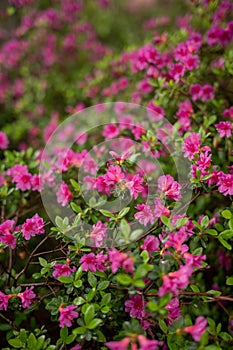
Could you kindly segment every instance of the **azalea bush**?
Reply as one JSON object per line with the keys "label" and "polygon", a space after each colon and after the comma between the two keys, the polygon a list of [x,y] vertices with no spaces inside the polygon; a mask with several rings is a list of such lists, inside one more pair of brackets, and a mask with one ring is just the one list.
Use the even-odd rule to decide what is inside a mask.
{"label": "azalea bush", "polygon": [[[233,344],[232,284],[233,192],[232,144],[233,94],[232,82],[233,36],[232,3],[228,1],[194,1],[182,4],[183,16],[178,15],[174,24],[168,16],[157,16],[153,1],[148,1],[148,9],[143,18],[142,33],[133,43],[130,35],[121,40],[122,31],[113,45],[101,17],[106,10],[105,20],[110,24],[114,10],[110,1],[56,1],[50,8],[45,0],[40,2],[11,0],[5,18],[16,16],[19,21],[8,39],[3,28],[1,32],[0,64],[3,69],[0,74],[1,87],[0,176],[1,213],[0,234],[0,328],[2,349],[114,349],[118,350],[153,349],[202,349],[211,350],[230,349]],[[135,6],[120,3],[123,18],[143,8],[143,3],[135,0]],[[84,21],[93,11],[97,14],[92,26]],[[129,21],[134,27],[136,22],[130,17]]]}

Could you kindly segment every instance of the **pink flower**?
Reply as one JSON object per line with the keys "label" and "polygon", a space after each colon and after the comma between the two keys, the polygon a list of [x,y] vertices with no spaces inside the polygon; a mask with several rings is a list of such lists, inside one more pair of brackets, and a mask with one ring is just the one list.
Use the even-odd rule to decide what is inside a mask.
{"label": "pink flower", "polygon": [[148,115],[151,119],[153,121],[159,121],[163,119],[165,115],[165,112],[162,107],[154,105],[153,101],[150,101],[147,106],[147,111]]}
{"label": "pink flower", "polygon": [[6,149],[8,147],[9,141],[6,134],[4,132],[0,131],[0,149]]}
{"label": "pink flower", "polygon": [[143,250],[147,250],[148,253],[155,252],[155,251],[159,251],[159,241],[157,237],[150,235],[148,235],[145,239],[143,245],[141,245],[141,249]]}
{"label": "pink flower", "polygon": [[207,320],[202,316],[198,316],[196,320],[194,325],[192,326],[185,327],[184,330],[185,332],[190,333],[195,341],[200,341],[202,334],[205,332],[207,324]]}
{"label": "pink flower", "polygon": [[132,177],[131,181],[130,181],[126,183],[126,187],[129,189],[131,197],[132,196],[135,200],[138,196],[138,195],[144,191],[144,186],[142,185],[144,180],[137,174]]}
{"label": "pink flower", "polygon": [[107,185],[115,185],[117,183],[121,182],[124,178],[124,173],[122,171],[121,167],[117,165],[115,166],[112,165],[108,168],[107,172],[104,176],[104,180]]}
{"label": "pink flower", "polygon": [[193,159],[195,155],[199,150],[201,144],[200,139],[200,134],[196,133],[191,133],[190,136],[186,137],[182,146],[182,150],[184,153],[184,157],[189,157],[187,158]]}
{"label": "pink flower", "polygon": [[93,243],[93,246],[96,247],[101,247],[103,243],[104,238],[106,238],[107,226],[105,225],[100,221],[98,221],[94,226],[93,224],[93,229],[90,234],[90,237]]}
{"label": "pink flower", "polygon": [[26,220],[26,221],[22,226],[22,234],[25,239],[28,240],[32,237],[38,234],[43,234],[44,232],[44,222],[42,218],[37,214],[36,214],[31,218]]}
{"label": "pink flower", "polygon": [[120,252],[116,249],[114,248],[110,248],[108,252],[109,257],[109,261],[111,264],[111,269],[114,274],[119,268],[122,264],[124,260],[128,258],[127,254]]}
{"label": "pink flower", "polygon": [[27,287],[25,291],[21,293],[18,293],[18,296],[21,300],[23,308],[29,308],[32,302],[34,302],[34,300],[33,300],[36,296],[34,292],[32,291],[34,288],[34,286],[33,286],[29,288]]}
{"label": "pink flower", "polygon": [[163,343],[163,342],[155,340],[151,340],[147,339],[144,335],[138,335],[138,339],[140,344],[140,350],[157,350],[159,345],[162,345]]}
{"label": "pink flower", "polygon": [[193,255],[187,252],[185,252],[183,256],[186,262],[186,265],[188,265],[192,267],[193,268],[197,267],[201,267],[203,262],[206,258],[206,256],[204,255]]}
{"label": "pink flower", "polygon": [[123,261],[122,266],[122,268],[127,272],[128,272],[132,273],[134,269],[134,259],[135,261],[134,257],[128,257]]}
{"label": "pink flower", "polygon": [[225,109],[222,114],[222,116],[231,118],[232,120],[233,118],[233,107],[232,105],[229,109]]}
{"label": "pink flower", "polygon": [[154,213],[154,217],[156,218],[160,218],[162,216],[169,216],[170,212],[170,210],[164,206],[162,205],[161,200],[159,197],[157,198],[156,198],[155,202]]}
{"label": "pink flower", "polygon": [[96,272],[96,257],[94,253],[90,253],[88,254],[84,254],[82,258],[78,261],[81,263],[82,270],[85,271],[89,271]]}
{"label": "pink flower", "polygon": [[178,200],[181,198],[181,192],[180,194],[181,186],[177,181],[175,181],[173,177],[168,174],[166,175],[160,176],[158,179],[158,191],[166,196],[171,199]]}
{"label": "pink flower", "polygon": [[207,151],[203,153],[200,153],[200,157],[198,161],[196,163],[198,166],[198,168],[201,172],[209,168],[211,164],[211,160],[212,154],[209,154],[208,156],[208,151]]}
{"label": "pink flower", "polygon": [[69,268],[71,267],[67,264],[62,264],[56,263],[53,267],[53,277],[57,279],[59,278],[57,277],[64,276],[68,276],[77,269],[75,268],[77,267]]}
{"label": "pink flower", "polygon": [[21,190],[22,191],[26,191],[31,189],[31,181],[32,175],[30,173],[26,172],[25,173],[21,173],[14,177],[16,184],[16,188]]}
{"label": "pink flower", "polygon": [[83,271],[90,271],[94,272],[99,271],[103,272],[106,268],[105,264],[107,260],[107,255],[103,255],[103,251],[102,251],[96,255],[96,257],[94,253],[84,254],[82,258],[78,261],[82,264],[81,266]]}
{"label": "pink flower", "polygon": [[172,293],[175,297],[178,293],[178,289],[184,289],[188,286],[189,282],[189,278],[191,275],[193,270],[191,266],[188,266],[184,265],[186,266],[181,266],[180,269],[174,272],[170,272],[168,275],[164,275],[162,278],[163,282],[162,286],[159,288],[158,295],[162,296],[167,293]]}
{"label": "pink flower", "polygon": [[218,178],[217,186],[219,186],[218,189],[219,192],[224,194],[225,196],[228,195],[233,195],[233,175],[231,174],[226,174],[222,173]]}
{"label": "pink flower", "polygon": [[117,137],[119,133],[119,131],[118,127],[114,124],[109,124],[104,127],[103,136],[106,138],[104,139],[109,139]]}
{"label": "pink flower", "polygon": [[200,61],[198,56],[196,55],[189,55],[184,59],[185,67],[188,71],[189,70],[197,69],[199,67]]}
{"label": "pink flower", "polygon": [[14,220],[7,220],[1,224],[0,227],[0,242],[2,242],[7,245],[12,249],[15,249],[16,247],[16,238],[11,232],[13,229],[15,223]]}
{"label": "pink flower", "polygon": [[73,196],[70,190],[69,189],[67,184],[63,181],[60,188],[57,192],[56,195],[57,195],[57,199],[58,203],[60,203],[63,207],[66,206],[69,201]]}
{"label": "pink flower", "polygon": [[177,63],[173,65],[169,72],[169,73],[173,80],[178,80],[182,77],[183,77],[185,73],[185,69],[183,65],[181,63]]}
{"label": "pink flower", "polygon": [[128,348],[128,346],[130,342],[130,338],[126,337],[128,338],[125,338],[120,341],[111,341],[104,344],[106,346],[110,349],[113,350],[127,350]]}
{"label": "pink flower", "polygon": [[207,84],[202,87],[202,95],[201,99],[204,103],[206,101],[214,98],[214,94],[215,88],[211,86],[208,84]]}
{"label": "pink flower", "polygon": [[149,205],[141,204],[137,204],[135,208],[139,210],[141,210],[134,215],[134,216],[142,225],[147,226],[147,225],[150,221],[151,224],[153,224],[155,220],[155,218],[152,211],[150,206]]}
{"label": "pink flower", "polygon": [[179,299],[177,298],[173,298],[165,307],[165,308],[168,312],[168,319],[170,325],[174,319],[175,320],[179,318],[181,311],[179,305]]}
{"label": "pink flower", "polygon": [[32,176],[31,179],[32,190],[35,191],[41,192],[43,188],[44,184],[43,178],[39,175],[36,174]]}
{"label": "pink flower", "polygon": [[74,311],[78,307],[75,305],[70,305],[66,307],[60,306],[59,310],[60,314],[59,319],[60,324],[59,325],[61,328],[68,327],[72,326],[72,320],[79,317],[79,316],[78,312]]}
{"label": "pink flower", "polygon": [[203,94],[202,88],[200,84],[194,84],[193,86],[192,84],[189,91],[192,97],[192,100],[195,101],[198,99],[201,99]]}
{"label": "pink flower", "polygon": [[130,300],[125,301],[125,311],[130,313],[130,317],[135,318],[142,319],[144,318],[146,313],[145,312],[144,307],[145,309],[145,305],[143,297],[139,295],[134,296],[130,295]]}
{"label": "pink flower", "polygon": [[9,299],[13,296],[10,294],[5,294],[0,291],[0,310],[7,310]]}
{"label": "pink flower", "polygon": [[83,347],[79,344],[76,344],[75,346],[70,349],[73,350],[81,350],[82,348]]}
{"label": "pink flower", "polygon": [[185,245],[183,245],[184,241],[186,240],[188,235],[184,232],[180,230],[180,231],[174,233],[169,235],[168,238],[165,243],[164,248],[174,247],[173,248],[178,252],[182,252],[183,253],[188,250],[188,247]]}
{"label": "pink flower", "polygon": [[215,126],[217,130],[220,134],[220,136],[222,139],[225,135],[227,138],[231,137],[232,124],[229,122],[225,122],[223,121],[217,124],[215,124]]}

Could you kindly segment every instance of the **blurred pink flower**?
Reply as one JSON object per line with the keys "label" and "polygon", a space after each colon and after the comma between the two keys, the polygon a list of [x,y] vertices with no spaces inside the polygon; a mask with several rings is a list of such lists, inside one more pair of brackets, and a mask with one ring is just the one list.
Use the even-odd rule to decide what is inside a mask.
{"label": "blurred pink flower", "polygon": [[75,305],[70,305],[66,307],[60,306],[59,311],[60,312],[59,321],[60,322],[59,325],[61,328],[68,327],[72,326],[72,322],[74,319],[79,317],[79,313],[75,311],[73,311],[77,309],[77,306]]}
{"label": "blurred pink flower", "polygon": [[196,320],[194,325],[192,326],[185,327],[184,330],[185,332],[190,333],[195,341],[200,341],[202,334],[205,332],[207,324],[207,320],[202,316],[198,316]]}
{"label": "blurred pink flower", "polygon": [[63,207],[67,205],[69,201],[73,196],[70,190],[69,189],[68,185],[63,181],[61,185],[59,190],[57,191],[56,196],[57,194],[57,199],[58,203],[60,203]]}
{"label": "blurred pink flower", "polygon": [[29,288],[27,287],[25,291],[20,293],[18,293],[18,296],[21,300],[23,308],[29,308],[32,302],[34,302],[34,300],[33,300],[36,296],[34,292],[33,293],[34,286],[33,286]]}
{"label": "blurred pink flower", "polygon": [[0,149],[6,149],[8,147],[9,141],[7,136],[4,132],[0,131]]}
{"label": "blurred pink flower", "polygon": [[0,291],[0,310],[7,310],[9,299],[13,296],[10,294],[5,294]]}
{"label": "blurred pink flower", "polygon": [[135,318],[142,319],[144,318],[146,313],[145,311],[145,307],[146,305],[142,296],[138,295],[134,296],[130,295],[130,300],[125,301],[125,311],[130,313],[130,317]]}
{"label": "blurred pink flower", "polygon": [[221,121],[220,123],[216,124],[215,125],[215,126],[217,130],[220,134],[220,136],[222,139],[225,135],[227,138],[231,137],[232,131],[233,126],[232,125],[230,122],[226,121],[227,122]]}
{"label": "blurred pink flower", "polygon": [[28,240],[32,237],[39,234],[43,234],[44,232],[44,222],[42,218],[37,214],[35,214],[32,218],[26,219],[26,221],[22,226],[22,234],[25,239]]}

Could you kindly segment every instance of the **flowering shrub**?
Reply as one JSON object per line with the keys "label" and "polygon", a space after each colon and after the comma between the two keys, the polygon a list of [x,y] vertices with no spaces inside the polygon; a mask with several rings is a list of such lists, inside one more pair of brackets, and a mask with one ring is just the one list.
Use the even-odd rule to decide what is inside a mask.
{"label": "flowering shrub", "polygon": [[[195,349],[218,350],[231,348],[233,343],[232,284],[232,260],[233,218],[232,197],[233,193],[232,142],[233,97],[231,84],[233,55],[232,40],[233,36],[232,3],[228,1],[192,1],[187,15],[177,18],[176,27],[166,32],[157,30],[159,25],[165,25],[169,19],[165,17],[148,19],[143,26],[150,37],[146,43],[126,50],[116,56],[97,36],[94,29],[82,22],[86,12],[81,1],[54,1],[54,6],[50,8],[42,1],[41,8],[27,15],[13,33],[13,39],[7,40],[6,33],[1,30],[2,44],[0,51],[1,81],[0,100],[5,114],[1,117],[0,146],[0,185],[1,207],[0,242],[0,267],[2,277],[0,283],[0,329],[3,349],[117,349],[121,350],[136,349]],[[9,12],[33,8],[33,1],[12,0]],[[95,1],[94,8],[107,9],[109,1]],[[38,95],[44,105],[35,105],[34,94]],[[17,145],[27,131],[29,140]],[[82,91],[80,98],[71,90],[75,87]],[[70,117],[60,116],[65,111],[69,113],[79,112]],[[17,126],[6,124],[8,116]],[[53,99],[60,105],[55,111]],[[25,66],[24,57],[31,58]],[[85,67],[78,72],[78,65]]]}

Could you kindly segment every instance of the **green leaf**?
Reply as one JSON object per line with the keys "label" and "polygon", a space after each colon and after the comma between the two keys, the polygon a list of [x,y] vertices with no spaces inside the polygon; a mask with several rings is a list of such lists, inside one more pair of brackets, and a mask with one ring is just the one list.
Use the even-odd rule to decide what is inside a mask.
{"label": "green leaf", "polygon": [[16,339],[12,339],[8,340],[8,343],[14,348],[21,348],[22,350],[24,343],[22,343],[20,339],[14,338]]}
{"label": "green leaf", "polygon": [[65,327],[61,329],[60,332],[60,337],[62,341],[62,342],[66,342],[65,341],[68,336],[68,329],[69,328]]}
{"label": "green leaf", "polygon": [[108,281],[103,281],[99,283],[97,289],[98,290],[104,290],[109,286],[110,282]]}
{"label": "green leaf", "polygon": [[96,293],[96,289],[94,288],[92,288],[89,292],[87,296],[87,302],[90,302],[94,297]]}
{"label": "green leaf", "polygon": [[19,337],[22,342],[26,343],[27,341],[27,334],[25,329],[21,329],[20,332]]}
{"label": "green leaf", "polygon": [[82,211],[81,207],[76,204],[77,203],[71,202],[70,205],[73,211],[77,213],[81,213]]}
{"label": "green leaf", "polygon": [[226,249],[231,250],[232,248],[232,246],[226,241],[222,238],[220,237],[218,237],[219,241]]}
{"label": "green leaf", "polygon": [[147,275],[148,271],[148,270],[145,265],[145,264],[143,265],[139,265],[135,272],[134,277],[135,281],[137,279],[143,278]]}
{"label": "green leaf", "polygon": [[231,239],[233,236],[233,230],[224,230],[224,231],[220,233],[219,237],[225,239]]}
{"label": "green leaf", "polygon": [[206,228],[209,224],[209,220],[208,216],[204,216],[201,221],[201,223],[200,223],[202,228]]}
{"label": "green leaf", "polygon": [[206,233],[210,234],[208,235],[217,236],[218,234],[218,232],[216,230],[212,229],[208,229],[207,231],[206,229]]}
{"label": "green leaf", "polygon": [[141,288],[145,288],[146,285],[144,281],[140,279],[136,279],[138,280],[134,280],[133,285],[136,287]]}
{"label": "green leaf", "polygon": [[82,280],[78,280],[74,282],[74,287],[76,288],[80,288],[82,285]]}
{"label": "green leaf", "polygon": [[70,182],[73,187],[76,191],[80,191],[80,187],[78,183],[73,179],[70,179]]}
{"label": "green leaf", "polygon": [[226,219],[231,219],[232,218],[232,214],[230,210],[226,210],[222,211],[221,215]]}
{"label": "green leaf", "polygon": [[170,230],[171,228],[171,223],[169,218],[165,216],[161,216],[160,218],[164,225],[168,227]]}
{"label": "green leaf", "polygon": [[103,306],[109,304],[111,300],[111,293],[107,293],[102,297],[101,304]]}
{"label": "green leaf", "polygon": [[223,340],[227,341],[232,340],[232,337],[229,333],[225,332],[221,332],[217,335],[220,336]]}
{"label": "green leaf", "polygon": [[42,267],[47,267],[48,263],[47,262],[44,258],[39,257],[39,262]]}
{"label": "green leaf", "polygon": [[166,324],[164,320],[162,319],[159,320],[159,325],[162,331],[166,334],[167,334],[168,329]]}
{"label": "green leaf", "polygon": [[89,283],[91,287],[96,287],[97,283],[97,279],[93,273],[89,271],[88,272],[88,283]]}
{"label": "green leaf", "polygon": [[102,320],[97,318],[95,319],[94,319],[89,323],[88,328],[89,329],[93,329],[99,326],[102,322]]}
{"label": "green leaf", "polygon": [[190,285],[191,288],[193,292],[198,293],[200,292],[200,290],[198,286],[194,285]]}
{"label": "green leaf", "polygon": [[72,334],[68,336],[65,341],[65,344],[69,344],[73,342],[75,340],[76,336],[75,334]]}
{"label": "green leaf", "polygon": [[130,210],[130,207],[126,207],[122,209],[117,216],[117,218],[121,218],[125,216]]}
{"label": "green leaf", "polygon": [[233,285],[233,277],[228,277],[226,281],[226,284],[229,285]]}
{"label": "green leaf", "polygon": [[187,223],[189,219],[186,217],[184,218],[180,218],[176,221],[175,225],[175,229],[176,227],[177,229],[182,227]]}
{"label": "green leaf", "polygon": [[124,219],[122,219],[120,223],[120,229],[126,239],[128,239],[129,236],[131,231],[130,226],[126,220]]}
{"label": "green leaf", "polygon": [[29,348],[30,349],[34,350],[37,344],[37,341],[35,335],[32,333],[31,332],[28,338],[27,344]]}
{"label": "green leaf", "polygon": [[161,297],[163,298],[160,298],[159,302],[159,306],[160,308],[166,306],[171,300],[171,295],[170,293],[166,293],[166,294]]}
{"label": "green leaf", "polygon": [[158,311],[159,307],[158,306],[155,302],[151,301],[149,301],[147,305],[149,309],[149,310],[154,311]]}
{"label": "green leaf", "polygon": [[82,326],[84,327],[79,327],[73,330],[73,334],[78,335],[85,334],[87,330],[86,327]]}
{"label": "green leaf", "polygon": [[75,306],[76,305],[78,306],[84,304],[85,303],[85,299],[82,297],[78,297],[76,298],[75,298],[73,302]]}
{"label": "green leaf", "polygon": [[45,340],[45,335],[41,335],[37,340],[36,350],[41,350],[43,347]]}
{"label": "green leaf", "polygon": [[101,312],[104,313],[108,313],[110,311],[110,307],[109,306],[105,306],[101,308]]}
{"label": "green leaf", "polygon": [[115,218],[115,216],[112,212],[102,209],[98,210],[105,216],[113,218]]}
{"label": "green leaf", "polygon": [[71,277],[67,276],[61,276],[59,277],[58,278],[58,279],[61,283],[68,284],[73,282],[73,279]]}
{"label": "green leaf", "polygon": [[146,263],[149,261],[149,252],[148,254],[147,250],[143,250],[141,254],[140,255],[142,258],[145,264]]}
{"label": "green leaf", "polygon": [[233,218],[231,218],[228,223],[230,229],[233,230]]}
{"label": "green leaf", "polygon": [[132,282],[132,278],[128,275],[123,273],[119,273],[116,277],[117,280],[120,284],[125,285],[126,285],[126,286],[131,284]]}
{"label": "green leaf", "polygon": [[93,319],[94,318],[95,310],[94,305],[89,305],[85,313],[84,318],[85,324],[88,326]]}
{"label": "green leaf", "polygon": [[100,330],[96,330],[95,332],[98,338],[98,341],[103,343],[106,342],[106,339],[104,335]]}
{"label": "green leaf", "polygon": [[75,275],[75,280],[79,280],[82,274],[82,267],[80,266],[76,272]]}
{"label": "green leaf", "polygon": [[206,292],[212,294],[216,296],[219,296],[223,293],[220,291],[214,290],[210,290]]}

